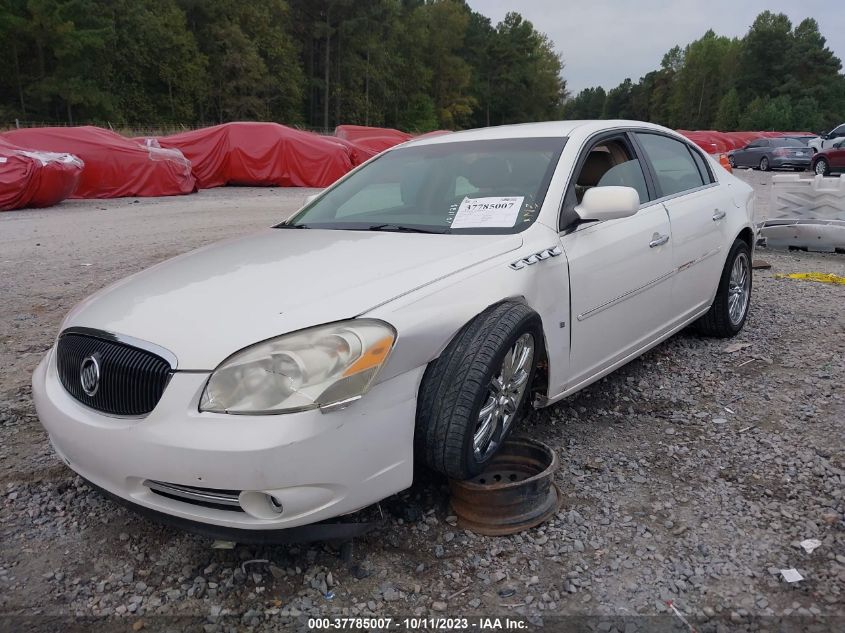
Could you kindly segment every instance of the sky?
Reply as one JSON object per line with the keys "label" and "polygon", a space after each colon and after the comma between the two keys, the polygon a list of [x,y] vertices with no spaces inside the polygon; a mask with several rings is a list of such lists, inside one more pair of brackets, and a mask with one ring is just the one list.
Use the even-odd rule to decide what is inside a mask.
{"label": "sky", "polygon": [[565,64],[563,75],[567,82],[567,89],[573,96],[583,88],[600,85],[609,90],[629,77],[635,82],[649,71],[657,69],[664,54],[677,43],[681,47],[702,36],[710,27],[719,35],[740,37],[745,34],[757,15],[766,9],[787,14],[794,26],[807,17],[815,18],[829,48],[841,59],[845,60],[845,2],[840,0],[532,0],[468,0],[468,4],[475,10],[491,18],[494,25],[503,19],[508,11],[517,11],[552,39]]}

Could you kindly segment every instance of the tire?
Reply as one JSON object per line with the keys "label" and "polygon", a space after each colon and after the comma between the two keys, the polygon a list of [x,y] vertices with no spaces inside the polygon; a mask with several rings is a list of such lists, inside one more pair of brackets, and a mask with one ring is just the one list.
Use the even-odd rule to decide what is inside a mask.
{"label": "tire", "polygon": [[[743,240],[737,239],[733,244],[730,250],[720,278],[716,296],[708,312],[696,322],[696,328],[702,335],[720,338],[727,338],[735,336],[742,330],[748,315],[752,285],[752,279],[751,256],[749,247]],[[732,300],[731,302],[733,280],[732,276],[737,260],[744,262],[747,283],[745,289],[745,298],[741,299],[742,305],[741,314],[731,313]]]}
{"label": "tire", "polygon": [[735,168],[737,167],[735,158],[733,156],[729,156],[728,158],[730,166],[733,168]]}
{"label": "tire", "polygon": [[768,158],[764,156],[765,157],[762,157],[760,161],[759,168],[760,170],[765,172],[770,170],[770,167]]}
{"label": "tire", "polygon": [[[418,397],[415,436],[415,451],[418,459],[434,470],[455,479],[468,479],[480,473],[496,453],[509,433],[524,415],[542,344],[542,330],[539,316],[527,307],[516,302],[506,302],[491,307],[465,326],[455,337],[438,359],[429,364],[423,377]],[[518,397],[508,389],[499,392],[507,402],[507,407],[493,397],[493,379],[505,376],[503,364],[517,342],[531,340],[534,352],[525,361],[524,382]],[[481,420],[482,407],[487,407],[492,400],[494,413],[503,412],[484,451],[477,448],[476,438],[481,445],[493,423],[485,426]],[[508,418],[506,412],[512,410]]]}
{"label": "tire", "polygon": [[828,176],[830,173],[830,166],[828,162],[825,158],[819,158],[813,166],[813,170],[816,175]]}

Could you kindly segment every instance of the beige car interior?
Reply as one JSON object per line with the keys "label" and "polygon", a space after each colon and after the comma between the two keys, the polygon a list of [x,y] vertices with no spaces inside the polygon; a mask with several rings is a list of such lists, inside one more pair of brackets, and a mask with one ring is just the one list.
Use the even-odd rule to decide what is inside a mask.
{"label": "beige car interior", "polygon": [[647,193],[645,182],[639,162],[630,155],[628,149],[622,142],[611,140],[593,147],[587,157],[576,180],[575,191],[578,203],[582,201],[585,192],[589,189],[596,186],[620,185],[634,187],[639,192],[641,201],[647,200]]}

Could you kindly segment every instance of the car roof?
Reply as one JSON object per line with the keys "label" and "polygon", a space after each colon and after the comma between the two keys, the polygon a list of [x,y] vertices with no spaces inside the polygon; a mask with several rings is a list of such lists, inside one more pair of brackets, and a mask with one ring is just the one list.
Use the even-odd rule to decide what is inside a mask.
{"label": "car roof", "polygon": [[599,131],[633,127],[663,131],[678,136],[674,131],[651,123],[629,120],[565,120],[505,125],[467,130],[408,141],[402,147],[421,145],[499,139],[543,137],[570,137],[576,135],[588,136]]}

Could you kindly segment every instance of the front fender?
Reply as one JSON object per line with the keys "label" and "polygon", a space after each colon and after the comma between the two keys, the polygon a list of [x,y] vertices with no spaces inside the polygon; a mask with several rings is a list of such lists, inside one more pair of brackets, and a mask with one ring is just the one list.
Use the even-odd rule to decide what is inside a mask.
{"label": "front fender", "polygon": [[564,384],[569,367],[569,292],[568,264],[565,254],[547,258],[519,269],[511,268],[510,263],[559,244],[557,232],[535,224],[538,230],[531,231],[535,239],[526,238],[524,248],[490,260],[482,267],[473,267],[368,312],[364,316],[381,319],[393,325],[397,331],[397,340],[390,358],[378,378],[382,380],[425,365],[437,358],[462,327],[490,306],[508,300],[522,302],[538,313],[541,320],[549,364],[549,389],[556,389]]}

